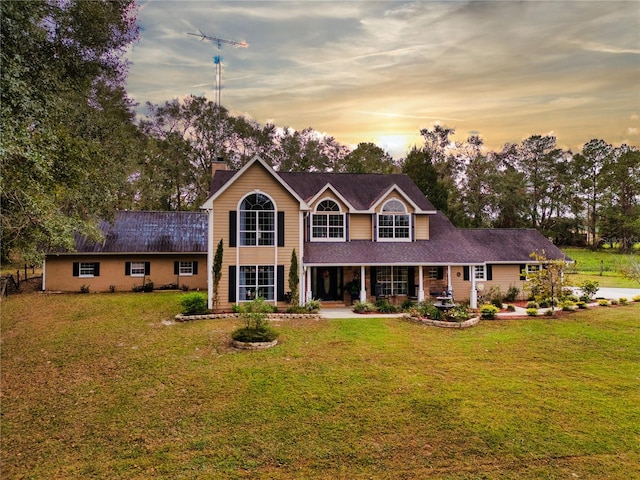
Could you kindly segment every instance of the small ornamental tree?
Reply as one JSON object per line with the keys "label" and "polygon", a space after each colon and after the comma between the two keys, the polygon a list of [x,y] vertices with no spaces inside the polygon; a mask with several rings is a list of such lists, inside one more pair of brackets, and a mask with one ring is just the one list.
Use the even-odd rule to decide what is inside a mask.
{"label": "small ornamental tree", "polygon": [[241,342],[271,342],[278,337],[278,333],[270,327],[268,319],[268,314],[273,312],[273,307],[264,301],[264,299],[259,297],[249,302],[245,302],[239,305],[238,309],[240,317],[244,324],[244,326],[235,330],[232,334],[232,339]]}
{"label": "small ornamental tree", "polygon": [[556,298],[562,297],[564,285],[564,276],[563,274],[566,264],[563,260],[548,260],[543,249],[541,254],[535,252],[529,255],[541,266],[538,270],[527,272],[526,276],[527,280],[525,287],[534,297],[537,302],[543,302],[550,301],[551,309],[551,314],[553,314],[553,307],[556,302]]}
{"label": "small ornamental tree", "polygon": [[296,307],[299,303],[299,282],[298,265],[298,261],[296,252],[295,247],[292,252],[291,259],[291,263],[289,271],[289,276],[288,283],[291,294],[291,305]]}
{"label": "small ornamental tree", "polygon": [[219,286],[222,275],[223,251],[223,240],[221,239],[217,246],[212,269],[212,297],[213,309],[216,310],[219,305]]}

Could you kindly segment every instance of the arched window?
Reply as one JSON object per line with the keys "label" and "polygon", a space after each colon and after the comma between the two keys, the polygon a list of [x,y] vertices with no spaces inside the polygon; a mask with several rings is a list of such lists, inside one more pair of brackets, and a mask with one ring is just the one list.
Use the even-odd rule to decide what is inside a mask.
{"label": "arched window", "polygon": [[405,205],[397,199],[391,199],[385,203],[382,209],[382,213],[378,215],[378,240],[391,240],[395,239],[406,240],[410,239],[411,218],[406,209]]}
{"label": "arched window", "polygon": [[274,245],[275,215],[274,203],[266,195],[259,193],[253,193],[244,198],[240,206],[240,245],[245,246],[270,246]]}
{"label": "arched window", "polygon": [[322,201],[317,205],[315,213],[312,214],[312,227],[311,231],[312,239],[318,241],[336,241],[345,239],[345,222],[344,215],[340,210],[339,206],[334,200],[327,199]]}

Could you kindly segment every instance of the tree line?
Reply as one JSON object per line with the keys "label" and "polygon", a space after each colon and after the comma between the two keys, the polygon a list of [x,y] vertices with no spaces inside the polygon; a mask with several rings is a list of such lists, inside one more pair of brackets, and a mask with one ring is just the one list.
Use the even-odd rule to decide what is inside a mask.
{"label": "tree line", "polygon": [[597,247],[604,238],[626,252],[640,239],[640,151],[629,145],[614,146],[595,138],[576,153],[558,148],[554,136],[535,135],[497,151],[487,151],[480,137],[472,136],[462,142],[452,141],[455,129],[437,125],[420,130],[424,143],[411,149],[404,158],[397,161],[374,143],[360,143],[354,150],[309,127],[302,130],[261,123],[236,115],[204,98],[194,96],[157,105],[147,104],[144,118],[136,120],[136,107],[126,94],[126,48],[138,38],[135,0],[100,2],[89,0],[34,0],[30,2],[3,2],[1,6],[2,37],[1,106],[2,119],[1,154],[2,262],[18,254],[28,263],[41,260],[43,252],[72,246],[75,233],[97,237],[97,220],[111,217],[116,209],[196,210],[208,196],[212,164],[220,158],[236,170],[257,154],[279,171],[322,171],[360,173],[407,173],[438,210],[443,211],[458,227],[537,228],[559,244],[584,244]]}

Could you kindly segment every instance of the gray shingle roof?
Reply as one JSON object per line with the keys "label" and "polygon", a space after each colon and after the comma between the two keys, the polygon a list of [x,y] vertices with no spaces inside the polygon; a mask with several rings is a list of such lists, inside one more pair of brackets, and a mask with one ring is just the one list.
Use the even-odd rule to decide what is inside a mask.
{"label": "gray shingle roof", "polygon": [[409,265],[467,264],[484,263],[527,263],[532,261],[531,252],[544,253],[547,259],[563,259],[570,260],[563,252],[537,231],[533,229],[459,229],[453,226],[443,214],[439,212],[430,217],[430,239],[411,242],[399,242],[395,243],[366,241],[338,242],[306,242],[304,246],[304,262],[309,264],[376,265],[404,264]]}
{"label": "gray shingle roof", "polygon": [[[274,172],[301,198],[306,201],[312,198],[329,183],[357,210],[368,210],[391,186],[396,185],[422,210],[435,211],[434,207],[409,177],[403,174],[357,174],[306,172]],[[236,172],[232,171],[216,171],[210,186],[210,194],[214,194],[228,182]]]}
{"label": "gray shingle roof", "polygon": [[147,211],[117,211],[112,223],[104,221],[100,223],[100,229],[104,237],[102,241],[95,242],[83,236],[76,237],[75,251],[82,253],[207,253],[207,214],[203,212],[169,212]]}

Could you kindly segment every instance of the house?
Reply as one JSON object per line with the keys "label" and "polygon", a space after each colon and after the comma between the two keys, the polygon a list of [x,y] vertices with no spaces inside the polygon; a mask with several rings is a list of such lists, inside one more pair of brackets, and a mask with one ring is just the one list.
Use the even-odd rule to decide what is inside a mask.
{"label": "house", "polygon": [[100,227],[103,237],[99,242],[83,236],[76,236],[74,251],[63,251],[51,252],[46,256],[43,269],[43,291],[77,291],[87,289],[92,292],[105,291],[128,291],[153,281],[154,288],[174,287],[206,290],[207,286],[207,215],[203,212],[174,212],[118,211],[112,222],[102,221]]}
{"label": "house", "polygon": [[[522,288],[525,278],[522,272],[539,267],[530,255],[535,251],[550,259],[565,259],[565,254],[534,229],[457,229],[442,213],[437,211],[408,176],[400,174],[344,174],[309,172],[277,172],[258,156],[236,171],[227,171],[223,165],[215,165],[209,197],[202,207],[209,214],[207,273],[211,276],[216,244],[223,241],[223,270],[218,292],[220,309],[228,309],[232,304],[250,300],[259,296],[279,306],[285,301],[293,249],[299,260],[299,303],[314,298],[329,302],[346,302],[351,298],[346,285],[357,285],[357,296],[362,302],[384,297],[396,302],[409,298],[420,300],[452,291],[456,301],[469,300],[472,307],[477,306],[478,292],[497,286],[504,292],[512,285]],[[209,301],[211,306],[214,285],[209,277]]]}

